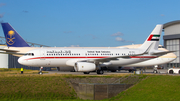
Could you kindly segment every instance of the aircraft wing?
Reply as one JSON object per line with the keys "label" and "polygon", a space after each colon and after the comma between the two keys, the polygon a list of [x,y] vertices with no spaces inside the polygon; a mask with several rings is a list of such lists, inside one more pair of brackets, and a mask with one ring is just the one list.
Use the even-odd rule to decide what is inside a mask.
{"label": "aircraft wing", "polygon": [[147,54],[149,51],[152,45],[151,43],[148,48],[142,53],[141,54],[127,55],[120,56],[110,57],[104,58],[92,59],[86,60],[89,62],[108,62],[112,60],[118,60],[118,58],[127,58],[127,59],[132,57],[133,56],[139,56],[145,54]]}
{"label": "aircraft wing", "polygon": [[73,65],[77,62],[93,62],[91,63],[98,62],[108,62],[112,60],[118,60],[118,58],[127,58],[127,59],[132,57],[133,56],[139,56],[144,54],[143,52],[142,54],[128,55],[119,56],[111,57],[100,58],[94,59],[71,59],[66,62],[66,65],[73,66],[75,66]]}
{"label": "aircraft wing", "polygon": [[142,54],[128,55],[119,56],[111,57],[103,58],[93,59],[89,59],[86,61],[91,62],[108,62],[112,60],[120,60],[117,58],[127,58],[127,59],[132,57],[133,56],[139,56],[144,54],[143,52]]}

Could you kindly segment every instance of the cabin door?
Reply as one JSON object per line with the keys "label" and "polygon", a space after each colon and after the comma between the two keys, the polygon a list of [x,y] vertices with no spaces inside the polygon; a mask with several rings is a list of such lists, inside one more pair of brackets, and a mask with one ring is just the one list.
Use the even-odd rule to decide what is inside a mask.
{"label": "cabin door", "polygon": [[45,59],[45,51],[44,50],[40,50],[40,57],[41,59]]}

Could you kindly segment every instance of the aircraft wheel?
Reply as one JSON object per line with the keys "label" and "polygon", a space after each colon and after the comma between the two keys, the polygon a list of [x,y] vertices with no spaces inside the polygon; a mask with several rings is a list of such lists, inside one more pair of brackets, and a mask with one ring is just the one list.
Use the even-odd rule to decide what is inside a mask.
{"label": "aircraft wheel", "polygon": [[103,74],[105,72],[102,70],[97,70],[97,74]]}
{"label": "aircraft wheel", "polygon": [[91,72],[84,72],[84,74],[89,74]]}
{"label": "aircraft wheel", "polygon": [[102,70],[100,70],[100,74],[103,74],[105,72]]}
{"label": "aircraft wheel", "polygon": [[158,73],[157,70],[154,70],[153,73],[156,73],[154,74]]}
{"label": "aircraft wheel", "polygon": [[44,73],[40,72],[38,74],[42,75]]}
{"label": "aircraft wheel", "polygon": [[180,75],[180,71],[179,69],[179,73]]}
{"label": "aircraft wheel", "polygon": [[170,69],[169,74],[173,74],[173,70],[171,70]]}

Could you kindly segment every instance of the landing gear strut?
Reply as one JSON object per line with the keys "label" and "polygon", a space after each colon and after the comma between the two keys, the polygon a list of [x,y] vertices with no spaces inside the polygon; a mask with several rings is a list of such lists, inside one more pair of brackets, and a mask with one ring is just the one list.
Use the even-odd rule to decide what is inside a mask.
{"label": "landing gear strut", "polygon": [[100,66],[101,65],[97,64],[96,65],[97,71],[96,69],[97,74],[103,74],[104,72]]}
{"label": "landing gear strut", "polygon": [[43,67],[41,66],[39,70],[39,74],[43,74],[42,71]]}

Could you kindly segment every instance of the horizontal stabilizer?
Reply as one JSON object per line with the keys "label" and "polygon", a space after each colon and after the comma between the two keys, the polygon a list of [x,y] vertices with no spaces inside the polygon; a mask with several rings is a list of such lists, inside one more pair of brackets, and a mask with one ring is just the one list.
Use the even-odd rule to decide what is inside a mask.
{"label": "horizontal stabilizer", "polygon": [[177,52],[175,51],[163,51],[161,52],[152,52],[151,55],[164,55],[168,53]]}
{"label": "horizontal stabilizer", "polygon": [[12,54],[21,55],[25,55],[27,53],[22,53],[10,52],[0,52],[2,54]]}
{"label": "horizontal stabilizer", "polygon": [[12,52],[19,52],[19,50],[15,50],[7,49],[0,49],[1,51]]}

